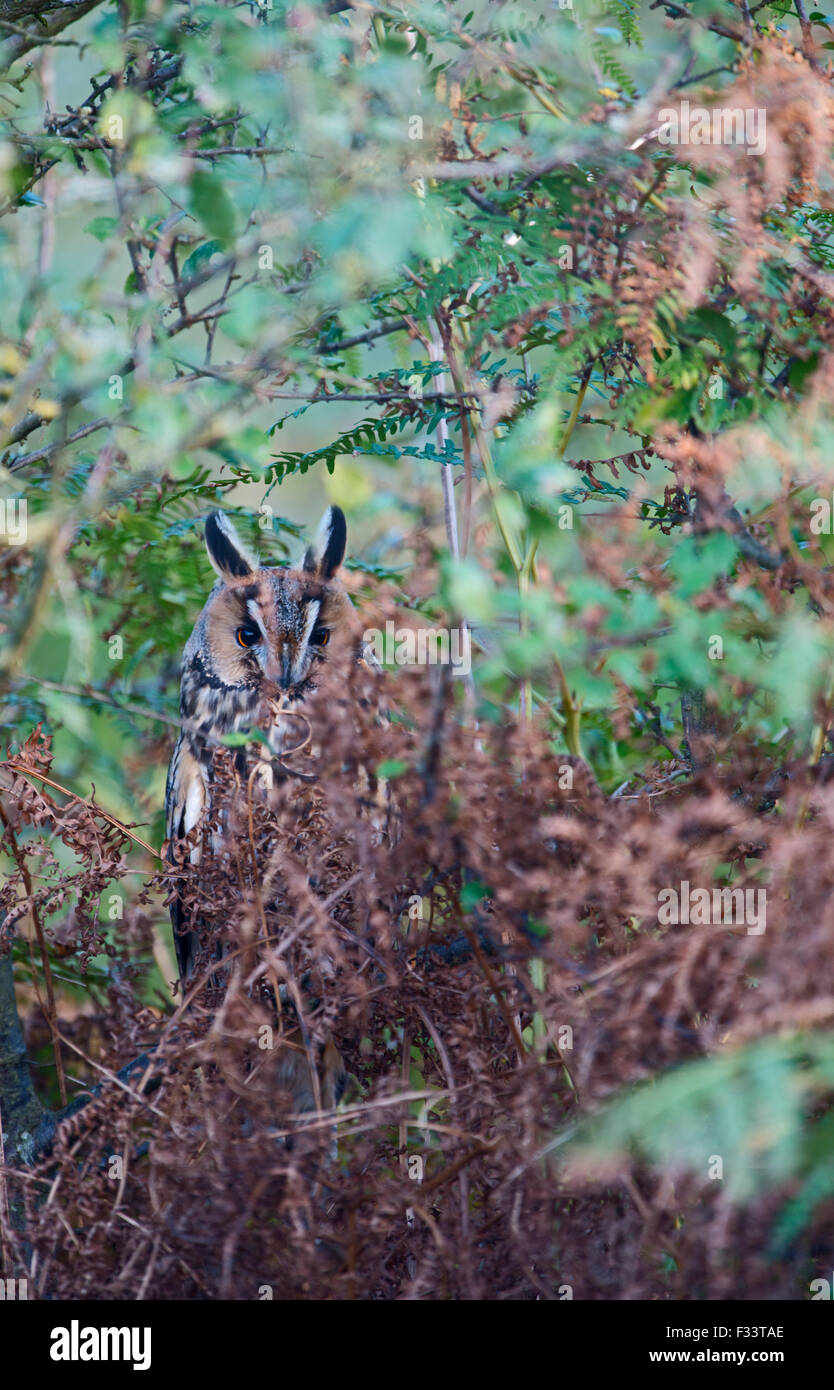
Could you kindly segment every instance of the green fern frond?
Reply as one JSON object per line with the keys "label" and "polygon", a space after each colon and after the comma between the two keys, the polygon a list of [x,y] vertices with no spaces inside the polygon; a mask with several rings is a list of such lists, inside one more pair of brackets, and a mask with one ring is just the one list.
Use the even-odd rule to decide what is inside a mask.
{"label": "green fern frond", "polygon": [[633,43],[639,47],[643,47],[643,39],[638,16],[638,5],[629,3],[629,0],[603,0],[603,7],[605,13],[616,18],[624,38],[629,45]]}
{"label": "green fern frond", "polygon": [[636,85],[614,55],[610,47],[605,39],[597,35],[592,40],[592,51],[596,61],[606,76],[610,78],[626,93],[633,98],[637,95]]}
{"label": "green fern frond", "polygon": [[728,1194],[737,1201],[746,1202],[765,1189],[794,1179],[803,1183],[798,1195],[783,1209],[772,1236],[777,1247],[783,1247],[808,1220],[820,1201],[834,1194],[834,1114],[829,1110],[819,1119],[812,1118],[814,1104],[830,1096],[834,1082],[834,1034],[814,1033],[769,1039],[738,1050],[685,1064],[615,1101],[580,1130],[569,1144],[577,1170],[594,1158],[633,1154],[673,1171],[688,1170],[708,1180],[719,1178]]}

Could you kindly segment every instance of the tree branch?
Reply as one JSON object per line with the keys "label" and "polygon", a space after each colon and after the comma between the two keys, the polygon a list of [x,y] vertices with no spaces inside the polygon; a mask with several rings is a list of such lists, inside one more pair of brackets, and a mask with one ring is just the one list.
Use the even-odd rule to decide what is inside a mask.
{"label": "tree branch", "polygon": [[[19,4],[12,0],[0,0],[0,21],[4,21],[13,32],[0,46],[0,70],[5,72],[17,59],[35,48],[48,44],[73,23],[98,6],[102,0],[70,0],[70,4],[60,0],[25,0]],[[26,20],[33,21],[33,28],[27,27]]]}
{"label": "tree branch", "polygon": [[344,339],[332,344],[320,342],[317,350],[324,355],[335,354],[352,347],[368,343],[379,337],[399,331],[408,327],[407,321],[403,318],[385,321],[352,338]]}

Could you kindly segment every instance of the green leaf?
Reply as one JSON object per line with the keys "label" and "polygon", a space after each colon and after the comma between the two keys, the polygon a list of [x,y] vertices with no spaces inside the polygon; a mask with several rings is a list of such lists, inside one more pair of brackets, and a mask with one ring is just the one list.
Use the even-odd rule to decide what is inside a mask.
{"label": "green leaf", "polygon": [[222,252],[223,246],[220,240],[213,238],[202,243],[193,250],[182,265],[179,278],[186,281],[198,274],[210,261],[215,254]]}
{"label": "green leaf", "polygon": [[378,765],[376,769],[376,775],[381,778],[388,779],[393,779],[399,776],[407,770],[408,764],[400,760],[393,759],[389,760],[385,760]]}
{"label": "green leaf", "polygon": [[735,352],[737,337],[737,332],[734,324],[723,314],[710,307],[702,307],[694,312],[691,317],[695,320],[703,336],[714,339],[722,350],[728,353]]}
{"label": "green leaf", "polygon": [[211,237],[215,238],[224,247],[228,247],[235,238],[237,219],[235,209],[224,184],[218,177],[198,167],[192,174],[191,183],[191,207]]}
{"label": "green leaf", "polygon": [[226,746],[231,748],[242,747],[254,742],[270,747],[268,737],[262,730],[254,729],[246,731],[235,731],[219,737],[219,741]]}
{"label": "green leaf", "polygon": [[803,390],[806,380],[816,369],[818,365],[818,354],[814,351],[806,360],[798,361],[791,364],[788,376],[790,388],[800,394]]}
{"label": "green leaf", "polygon": [[100,216],[93,219],[84,226],[83,231],[95,237],[99,242],[103,242],[113,235],[118,226],[118,219],[106,216]]}
{"label": "green leaf", "polygon": [[678,593],[683,598],[688,598],[708,588],[717,578],[730,572],[735,564],[738,552],[733,538],[726,533],[722,532],[705,538],[687,536],[681,539],[670,562],[670,570],[678,580]]}
{"label": "green leaf", "polygon": [[485,897],[492,896],[492,890],[477,880],[471,880],[463,885],[460,895],[461,908],[466,912],[471,912]]}

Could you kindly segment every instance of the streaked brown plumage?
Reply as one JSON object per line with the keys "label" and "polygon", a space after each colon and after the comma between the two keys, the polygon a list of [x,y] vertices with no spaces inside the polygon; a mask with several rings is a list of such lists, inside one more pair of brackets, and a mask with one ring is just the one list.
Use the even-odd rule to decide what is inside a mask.
{"label": "streaked brown plumage", "polygon": [[[285,724],[273,717],[277,705],[291,710],[315,689],[317,668],[325,658],[325,647],[353,641],[352,604],[335,574],[344,556],[346,529],[341,509],[332,507],[325,513],[314,545],[309,548],[299,569],[262,566],[248,553],[225,514],[214,512],[206,524],[206,545],[218,579],[184,649],[180,701],[183,729],[172,755],[166,787],[166,823],[170,858],[176,858],[176,844],[198,826],[212,804],[212,757],[220,736],[243,729],[262,729],[274,754],[280,754]],[[279,1054],[277,1061],[280,1087],[290,1092],[298,1112],[313,1108],[315,1087],[304,1048],[287,1047]],[[177,896],[170,908],[183,993],[192,979],[201,945],[199,923],[186,920],[182,901]],[[334,1043],[325,1045],[320,1072],[320,1093],[324,1106],[334,1106],[343,1088],[344,1067]],[[195,845],[188,856],[195,873],[199,872],[201,850]]]}

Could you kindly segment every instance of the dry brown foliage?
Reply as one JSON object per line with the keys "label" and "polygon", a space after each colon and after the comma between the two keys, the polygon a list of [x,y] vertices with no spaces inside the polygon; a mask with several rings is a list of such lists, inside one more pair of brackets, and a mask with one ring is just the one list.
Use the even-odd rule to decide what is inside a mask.
{"label": "dry brown foliage", "polygon": [[[84,1074],[100,1083],[91,1099],[58,1127],[50,1152],[8,1174],[9,1193],[26,1229],[6,1228],[6,1240],[40,1296],[82,1298],[331,1298],[550,1298],[569,1286],[581,1298],[799,1297],[832,1254],[826,1216],[777,1266],[766,1255],[768,1221],[780,1194],[739,1210],[689,1177],[675,1181],[623,1164],[588,1182],[541,1151],[612,1093],[681,1061],[776,1031],[831,1023],[834,1013],[831,838],[834,792],[816,769],[786,768],[775,787],[742,742],[681,789],[668,765],[637,795],[604,797],[584,764],[557,754],[537,723],[471,727],[459,716],[450,682],[424,672],[380,679],[362,666],[333,664],[309,711],[312,738],[286,761],[268,796],[225,749],[215,754],[226,798],[227,852],[178,885],[227,946],[226,983],[193,990],[189,1008],[161,1018],[141,1004],[139,956],[147,946],[147,918],[137,912],[122,923],[100,1051]],[[33,895],[44,918],[73,897],[78,933],[61,948],[80,955],[107,948],[96,915],[86,911],[128,842],[83,802],[57,803],[20,776],[6,798],[14,834],[35,827],[25,852],[45,870],[49,837],[60,836],[79,861],[58,899],[41,887]],[[709,884],[714,865],[739,864],[738,886],[759,881],[749,866],[767,871],[767,932],[657,925],[657,891],[682,879]],[[289,1115],[276,1058],[300,1019],[311,1056],[332,1030],[352,1078],[339,1114]],[[34,907],[19,881],[4,889],[7,940],[13,920]],[[18,756],[48,776],[48,744],[35,737]],[[402,765],[385,790],[373,773],[385,763]]]}

